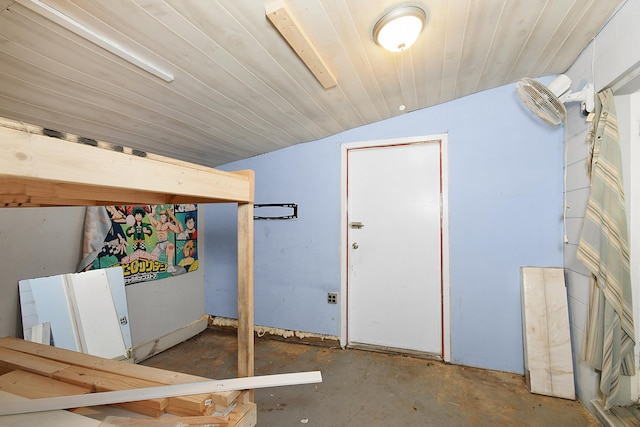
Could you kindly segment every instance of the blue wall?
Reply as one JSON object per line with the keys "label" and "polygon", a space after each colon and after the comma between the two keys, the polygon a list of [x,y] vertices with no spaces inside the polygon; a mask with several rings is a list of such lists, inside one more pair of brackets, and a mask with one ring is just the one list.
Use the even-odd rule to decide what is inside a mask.
{"label": "blue wall", "polygon": [[[255,221],[255,266],[256,324],[281,328],[334,335],[340,335],[339,306],[326,304],[326,292],[340,292],[340,143],[448,133],[451,318],[452,362],[491,369],[523,373],[523,361],[519,270],[521,266],[562,266],[563,234],[563,128],[547,126],[522,106],[512,84],[348,131],[331,137],[226,165],[221,170],[253,169],[256,173],[256,203],[298,203],[300,219],[293,221]],[[212,205],[203,210],[206,223],[205,248],[205,308],[207,313],[236,318],[236,308],[235,207]]]}

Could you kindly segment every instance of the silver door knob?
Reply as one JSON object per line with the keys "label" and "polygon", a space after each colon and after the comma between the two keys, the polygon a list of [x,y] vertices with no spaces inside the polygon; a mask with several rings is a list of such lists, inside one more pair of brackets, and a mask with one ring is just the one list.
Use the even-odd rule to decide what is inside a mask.
{"label": "silver door knob", "polygon": [[358,249],[359,246],[357,242],[355,242],[352,244],[352,248],[354,249]]}

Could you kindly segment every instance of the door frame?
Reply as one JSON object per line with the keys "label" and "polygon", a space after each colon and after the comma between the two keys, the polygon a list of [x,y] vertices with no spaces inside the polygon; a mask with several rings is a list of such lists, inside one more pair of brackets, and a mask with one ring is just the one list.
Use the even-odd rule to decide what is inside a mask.
{"label": "door frame", "polygon": [[403,145],[422,142],[435,141],[440,141],[441,181],[442,185],[441,204],[441,221],[442,269],[441,273],[442,287],[442,359],[447,362],[451,362],[451,333],[450,286],[449,263],[449,225],[448,202],[448,134],[436,134],[419,136],[377,140],[349,142],[341,144],[341,179],[340,246],[341,279],[340,290],[340,345],[345,348],[348,344],[348,296],[347,292],[348,270],[348,257],[347,191],[347,150],[358,148],[377,147],[395,145]]}

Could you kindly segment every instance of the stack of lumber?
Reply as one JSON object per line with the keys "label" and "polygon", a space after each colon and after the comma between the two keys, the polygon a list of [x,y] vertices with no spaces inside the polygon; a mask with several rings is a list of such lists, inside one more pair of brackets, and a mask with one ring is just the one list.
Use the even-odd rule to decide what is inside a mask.
{"label": "stack of lumber", "polygon": [[[112,360],[31,342],[11,337],[0,338],[0,390],[30,399],[88,394],[86,393],[127,390],[165,385],[185,384],[209,381],[207,378]],[[129,411],[149,417],[167,419],[165,414],[172,414],[182,423],[188,425],[218,425],[222,427],[250,427],[256,424],[256,405],[250,402],[248,392],[234,391],[221,392],[145,400],[141,401],[117,403],[117,405]]]}

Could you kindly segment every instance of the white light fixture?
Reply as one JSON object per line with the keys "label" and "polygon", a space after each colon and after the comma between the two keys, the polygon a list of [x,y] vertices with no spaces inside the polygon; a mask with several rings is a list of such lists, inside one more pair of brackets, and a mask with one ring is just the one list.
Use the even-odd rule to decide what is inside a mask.
{"label": "white light fixture", "polygon": [[45,3],[39,0],[16,0],[19,4],[48,19],[91,42],[138,67],[168,82],[174,81],[174,76],[162,70],[123,48],[114,42],[87,27]]}
{"label": "white light fixture", "polygon": [[422,8],[415,6],[400,6],[389,11],[377,21],[373,29],[373,39],[377,43],[390,52],[401,52],[409,48],[417,39],[425,24],[427,18],[427,14]]}

